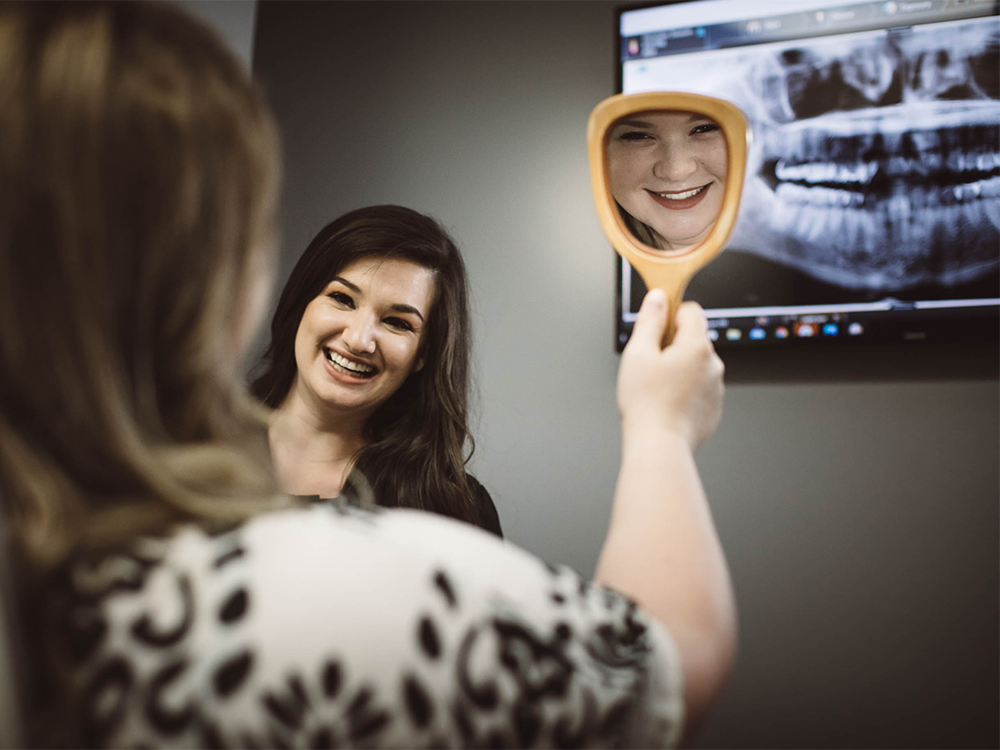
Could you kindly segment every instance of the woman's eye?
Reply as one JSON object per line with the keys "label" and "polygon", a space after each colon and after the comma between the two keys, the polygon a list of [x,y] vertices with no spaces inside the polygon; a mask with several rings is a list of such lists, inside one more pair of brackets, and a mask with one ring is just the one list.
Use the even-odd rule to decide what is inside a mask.
{"label": "woman's eye", "polygon": [[706,123],[694,127],[691,132],[692,135],[699,134],[703,134],[715,132],[719,130],[720,126],[714,123]]}
{"label": "woman's eye", "polygon": [[353,299],[347,294],[337,291],[331,291],[327,296],[339,304],[348,307],[353,307]]}
{"label": "woman's eye", "polygon": [[639,141],[653,138],[650,134],[642,131],[626,131],[619,135],[619,140],[630,141]]}
{"label": "woman's eye", "polygon": [[401,331],[414,331],[413,326],[408,322],[400,318],[393,317],[385,319],[385,323],[391,327]]}

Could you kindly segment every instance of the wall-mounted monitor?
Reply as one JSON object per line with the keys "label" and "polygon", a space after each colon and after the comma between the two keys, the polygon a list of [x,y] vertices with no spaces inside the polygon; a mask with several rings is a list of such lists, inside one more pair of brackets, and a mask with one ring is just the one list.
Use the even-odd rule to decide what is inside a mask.
{"label": "wall-mounted monitor", "polygon": [[[624,7],[617,12],[619,92],[632,93],[661,90],[691,91],[730,100],[745,112],[753,130],[740,216],[726,250],[691,280],[686,297],[700,302],[708,312],[711,334],[720,350],[842,346],[860,343],[996,341],[1000,311],[1000,3],[995,0],[932,0],[837,2],[826,0],[689,0]],[[636,273],[618,257],[617,347],[624,347],[645,289]]]}

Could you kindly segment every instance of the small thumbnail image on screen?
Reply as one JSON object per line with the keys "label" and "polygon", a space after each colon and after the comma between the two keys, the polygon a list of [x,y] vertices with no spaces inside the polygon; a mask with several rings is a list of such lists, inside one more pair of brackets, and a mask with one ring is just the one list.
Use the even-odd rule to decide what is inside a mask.
{"label": "small thumbnail image on screen", "polygon": [[[997,297],[1000,277],[1000,18],[989,18],[767,44],[657,61],[669,80],[659,80],[659,88],[670,88],[671,81],[684,81],[683,87],[733,101],[747,114],[754,132],[739,218],[726,252],[692,279],[688,295],[707,308],[869,302],[882,299],[929,300]],[[641,281],[635,278],[629,306],[634,310],[642,297]]]}

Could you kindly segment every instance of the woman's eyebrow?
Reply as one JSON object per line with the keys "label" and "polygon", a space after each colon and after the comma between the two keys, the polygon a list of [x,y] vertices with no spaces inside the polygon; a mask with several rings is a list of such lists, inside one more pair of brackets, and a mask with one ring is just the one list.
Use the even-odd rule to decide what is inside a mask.
{"label": "woman's eyebrow", "polygon": [[358,294],[362,294],[362,290],[356,285],[341,276],[337,276],[331,281],[338,282],[347,287],[352,291]]}
{"label": "woman's eyebrow", "polygon": [[424,317],[418,309],[410,305],[398,303],[392,305],[390,309],[398,312],[415,314],[421,321],[424,321]]}
{"label": "woman's eyebrow", "polygon": [[652,128],[651,124],[645,121],[637,120],[628,120],[616,123],[616,127],[629,127]]}

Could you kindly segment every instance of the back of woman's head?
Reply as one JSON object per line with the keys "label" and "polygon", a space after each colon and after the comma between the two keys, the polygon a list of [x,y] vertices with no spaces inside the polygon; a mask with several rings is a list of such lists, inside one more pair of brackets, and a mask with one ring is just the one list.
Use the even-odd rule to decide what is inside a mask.
{"label": "back of woman's head", "polygon": [[[255,422],[235,383],[237,338],[250,279],[268,268],[278,169],[276,137],[268,111],[236,60],[214,34],[168,3],[0,3],[0,308],[0,472],[5,508],[33,555],[53,559],[89,529],[137,528],[179,517],[242,514],[240,497],[267,492],[268,479],[230,445],[248,436]],[[133,514],[140,507],[147,511],[143,522]]]}

